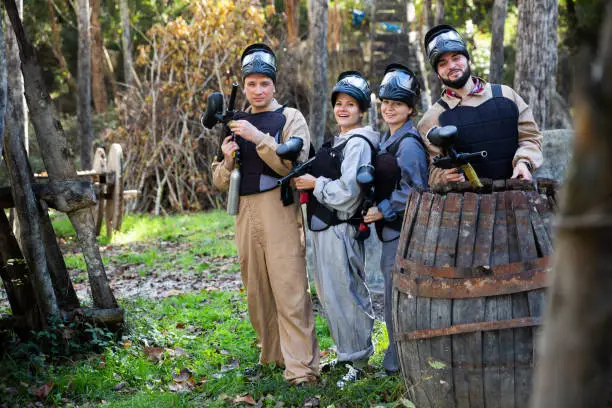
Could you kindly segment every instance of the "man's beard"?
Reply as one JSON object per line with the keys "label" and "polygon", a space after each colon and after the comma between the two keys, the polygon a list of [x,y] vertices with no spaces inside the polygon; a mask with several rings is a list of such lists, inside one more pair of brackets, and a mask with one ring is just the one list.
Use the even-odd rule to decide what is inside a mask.
{"label": "man's beard", "polygon": [[441,82],[445,85],[450,88],[456,89],[460,89],[466,84],[468,80],[471,76],[471,70],[469,66],[470,65],[468,65],[462,76],[454,80],[450,80],[441,78]]}

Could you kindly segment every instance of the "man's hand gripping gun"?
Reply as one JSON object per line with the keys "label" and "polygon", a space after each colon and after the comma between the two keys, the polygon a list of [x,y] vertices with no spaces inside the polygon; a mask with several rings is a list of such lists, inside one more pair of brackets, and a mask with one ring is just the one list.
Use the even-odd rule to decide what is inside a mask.
{"label": "man's hand gripping gun", "polygon": [[[217,161],[221,161],[225,158],[222,150],[222,144],[226,134],[231,133],[234,143],[238,137],[230,131],[228,125],[231,120],[233,120],[235,113],[235,101],[239,85],[235,82],[232,86],[232,90],[227,110],[223,113],[223,95],[217,91],[208,96],[207,101],[206,110],[201,118],[203,126],[211,130],[216,124],[220,122],[224,124],[225,130],[222,134],[219,144],[219,151],[217,157]],[[230,175],[230,183],[228,192],[227,207],[227,213],[230,215],[237,215],[239,207],[241,175],[240,170],[239,150],[234,153],[235,162],[235,166]]]}
{"label": "man's hand gripping gun", "polygon": [[[300,164],[297,163],[297,159],[303,147],[303,139],[294,136],[289,138],[286,142],[278,146],[275,153],[282,159],[291,161],[293,163],[293,167],[289,174],[276,181],[279,186],[287,185],[292,178],[301,176],[309,172],[310,168],[316,157],[314,156],[308,160]],[[310,193],[305,191],[300,191],[300,204],[304,204],[309,202],[309,197]]]}
{"label": "man's hand gripping gun", "polygon": [[374,174],[374,167],[370,164],[359,166],[356,175],[356,180],[358,185],[359,185],[364,199],[361,208],[361,220],[354,238],[359,241],[362,241],[366,239],[370,236],[370,227],[363,221],[363,217],[365,217],[370,207],[374,206],[374,183],[375,179]]}
{"label": "man's hand gripping gun", "polygon": [[427,137],[433,145],[441,148],[446,154],[446,156],[437,156],[433,158],[433,165],[439,168],[446,169],[457,168],[461,169],[474,188],[482,188],[483,186],[478,176],[469,161],[474,159],[487,157],[487,152],[483,150],[478,152],[470,153],[461,153],[456,151],[454,147],[457,134],[457,126],[447,125],[449,126],[437,127],[430,131]]}

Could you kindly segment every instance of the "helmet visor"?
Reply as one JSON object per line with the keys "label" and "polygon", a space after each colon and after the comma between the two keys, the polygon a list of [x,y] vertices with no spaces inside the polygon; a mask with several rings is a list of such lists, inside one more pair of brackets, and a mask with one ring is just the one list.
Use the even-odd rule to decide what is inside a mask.
{"label": "helmet visor", "polygon": [[371,92],[367,81],[363,78],[357,76],[351,75],[343,78],[336,84],[336,87],[343,85],[349,85],[356,88],[360,91],[368,98]]}
{"label": "helmet visor", "polygon": [[245,56],[242,62],[242,67],[243,69],[249,65],[256,61],[262,62],[272,67],[276,72],[276,61],[275,57],[271,54],[267,52],[261,51],[256,51]]}
{"label": "helmet visor", "polygon": [[397,86],[402,89],[406,91],[414,93],[414,85],[415,77],[403,71],[390,71],[384,76],[380,86],[383,87],[387,85],[392,82]]}
{"label": "helmet visor", "polygon": [[463,38],[455,31],[447,31],[437,35],[427,44],[427,53],[430,54],[434,48],[445,48],[440,46],[446,42],[459,42],[463,44],[464,42]]}

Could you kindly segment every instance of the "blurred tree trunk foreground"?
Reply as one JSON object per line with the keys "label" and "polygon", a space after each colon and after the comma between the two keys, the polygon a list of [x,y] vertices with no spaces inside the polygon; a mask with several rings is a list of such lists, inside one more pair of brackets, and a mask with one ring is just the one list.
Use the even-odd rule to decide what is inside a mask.
{"label": "blurred tree trunk foreground", "polygon": [[609,246],[612,241],[612,142],[612,81],[612,5],[608,4],[606,17],[602,26],[599,51],[596,61],[585,57],[582,62],[584,79],[576,86],[580,96],[575,104],[575,136],[573,158],[569,169],[556,227],[556,238],[548,306],[543,328],[540,362],[536,372],[534,397],[531,406],[535,408],[596,408],[609,406],[612,359],[612,297],[612,253]]}

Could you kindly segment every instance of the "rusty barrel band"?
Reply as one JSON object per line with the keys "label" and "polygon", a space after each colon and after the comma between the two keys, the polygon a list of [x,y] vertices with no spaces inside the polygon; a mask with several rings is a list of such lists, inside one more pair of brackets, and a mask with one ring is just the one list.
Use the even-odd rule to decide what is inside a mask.
{"label": "rusty barrel band", "polygon": [[429,279],[415,278],[400,274],[394,274],[393,279],[394,286],[400,291],[415,297],[458,299],[493,296],[506,295],[544,288],[547,281],[548,269],[536,269],[499,277],[499,276],[459,279]]}
{"label": "rusty barrel band", "polygon": [[400,274],[409,276],[413,278],[421,276],[425,277],[455,279],[461,279],[481,277],[502,277],[514,274],[518,274],[525,271],[534,270],[547,269],[550,261],[550,256],[543,257],[532,260],[491,266],[485,265],[466,267],[430,266],[420,263],[408,260],[397,255],[395,262],[396,266],[406,271]]}
{"label": "rusty barrel band", "polygon": [[478,332],[519,328],[537,326],[541,324],[541,317],[525,317],[506,320],[469,323],[453,325],[449,327],[430,329],[425,329],[417,330],[407,333],[394,333],[395,341],[400,342],[421,339],[427,339],[436,337],[447,336],[458,334]]}

